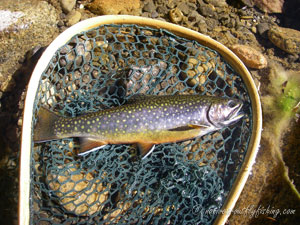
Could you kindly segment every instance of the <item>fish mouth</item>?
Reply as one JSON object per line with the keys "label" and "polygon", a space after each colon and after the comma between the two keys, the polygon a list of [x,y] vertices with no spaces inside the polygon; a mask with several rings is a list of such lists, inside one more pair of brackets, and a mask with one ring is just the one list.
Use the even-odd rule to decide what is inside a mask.
{"label": "fish mouth", "polygon": [[228,124],[230,124],[239,120],[246,115],[241,111],[241,110],[243,106],[243,103],[241,103],[236,106],[234,108],[230,114],[229,113],[228,120]]}

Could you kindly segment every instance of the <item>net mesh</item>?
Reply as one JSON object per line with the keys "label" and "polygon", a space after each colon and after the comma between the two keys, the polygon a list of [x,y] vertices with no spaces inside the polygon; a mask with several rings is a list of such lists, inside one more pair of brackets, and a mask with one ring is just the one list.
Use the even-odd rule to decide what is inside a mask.
{"label": "net mesh", "polygon": [[121,25],[103,25],[91,30],[77,34],[67,43],[56,51],[42,75],[35,101],[33,123],[36,123],[37,113],[41,106],[46,107],[60,115],[72,117],[124,104],[134,95],[139,93],[153,95],[196,94],[226,97],[235,97],[243,100],[246,116],[237,123],[201,137],[178,143],[156,145],[155,149],[149,156],[142,160],[135,147],[131,145],[108,145],[98,151],[80,157],[75,154],[79,142],[74,138],[51,141],[32,145],[31,158],[30,224],[211,224],[217,216],[216,212],[222,207],[236,177],[245,155],[251,134],[252,118],[250,100],[247,90],[240,75],[233,70],[217,52],[194,41],[182,38],[164,30],[125,24]]}

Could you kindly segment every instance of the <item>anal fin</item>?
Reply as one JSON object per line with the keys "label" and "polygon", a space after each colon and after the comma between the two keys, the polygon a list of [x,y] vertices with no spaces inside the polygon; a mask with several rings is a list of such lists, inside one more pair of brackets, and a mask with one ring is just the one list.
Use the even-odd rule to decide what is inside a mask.
{"label": "anal fin", "polygon": [[106,146],[107,144],[106,142],[95,140],[97,139],[87,138],[80,138],[80,151],[79,149],[78,155],[82,155],[81,156],[97,150],[102,148]]}
{"label": "anal fin", "polygon": [[147,157],[154,149],[155,145],[152,143],[146,143],[140,142],[142,143],[137,143],[139,149],[142,157],[143,159]]}

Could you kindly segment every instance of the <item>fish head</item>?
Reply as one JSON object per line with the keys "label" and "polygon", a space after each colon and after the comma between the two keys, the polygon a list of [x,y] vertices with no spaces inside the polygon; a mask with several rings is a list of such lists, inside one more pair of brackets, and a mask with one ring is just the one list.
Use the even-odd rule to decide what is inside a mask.
{"label": "fish head", "polygon": [[243,103],[241,100],[237,99],[229,98],[231,99],[225,99],[223,98],[213,102],[210,107],[207,116],[209,121],[215,126],[219,128],[221,128],[225,126],[227,126],[237,121],[243,117],[245,115],[241,112],[242,106],[243,108]]}

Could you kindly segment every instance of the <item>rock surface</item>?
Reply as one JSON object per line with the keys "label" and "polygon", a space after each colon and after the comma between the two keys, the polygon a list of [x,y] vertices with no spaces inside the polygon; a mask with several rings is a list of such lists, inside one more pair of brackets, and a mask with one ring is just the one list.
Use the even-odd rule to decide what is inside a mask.
{"label": "rock surface", "polygon": [[94,0],[94,1],[88,4],[87,7],[90,11],[98,15],[103,15],[120,14],[118,13],[127,14],[136,14],[139,12],[140,6],[140,0]]}
{"label": "rock surface", "polygon": [[271,42],[279,48],[289,53],[294,54],[300,54],[300,31],[295,30],[293,29],[274,26],[269,30],[268,35],[269,38]]}
{"label": "rock surface", "polygon": [[282,13],[283,9],[284,2],[286,2],[283,0],[253,0],[255,5],[264,12],[271,13]]}
{"label": "rock surface", "polygon": [[68,14],[66,18],[67,20],[67,26],[71,26],[79,22],[81,18],[81,13],[79,11],[75,10],[72,11]]}
{"label": "rock surface", "polygon": [[226,0],[205,0],[203,1],[209,4],[211,4],[218,7],[223,7],[227,6],[227,4]]}
{"label": "rock surface", "polygon": [[47,176],[47,182],[53,193],[57,195],[59,201],[64,207],[68,211],[75,214],[80,215],[91,215],[98,211],[102,209],[104,205],[103,203],[108,199],[108,190],[105,191],[106,187],[101,184],[99,185],[95,183],[89,186],[89,182],[85,182],[85,180],[91,181],[91,180],[95,179],[92,173],[85,174],[78,168],[79,166],[75,164],[70,164],[66,166],[67,170],[63,170],[62,166],[60,171],[66,171],[58,174],[57,175],[56,171],[51,171]]}
{"label": "rock surface", "polygon": [[230,49],[244,62],[247,67],[255,69],[262,69],[266,67],[267,67],[268,63],[266,57],[264,57],[264,55],[255,49],[250,47],[246,45],[240,45],[236,44],[238,45],[233,45]]}
{"label": "rock surface", "polygon": [[[8,22],[7,18],[0,17],[0,27],[5,28],[0,31],[0,91],[4,92],[12,89],[14,85],[13,75],[16,70],[20,60],[24,57],[25,53],[33,48],[33,47],[38,45],[43,46],[49,44],[54,38],[58,30],[56,26],[58,19],[55,9],[45,1],[33,2],[29,0],[24,0],[16,6],[12,6],[9,2],[0,5],[0,9],[8,13],[12,19]],[[14,11],[11,11],[12,7]]]}
{"label": "rock surface", "polygon": [[61,0],[61,4],[62,10],[66,13],[70,13],[75,6],[76,2],[76,0]]}

